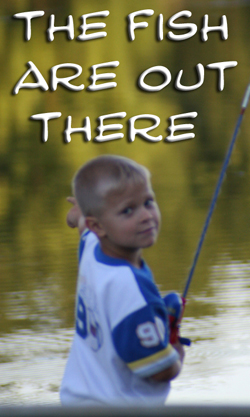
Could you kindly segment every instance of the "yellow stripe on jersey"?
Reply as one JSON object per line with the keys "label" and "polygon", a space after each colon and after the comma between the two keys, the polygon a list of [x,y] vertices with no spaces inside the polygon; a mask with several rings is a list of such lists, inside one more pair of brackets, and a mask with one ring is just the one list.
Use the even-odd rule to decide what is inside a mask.
{"label": "yellow stripe on jersey", "polygon": [[128,363],[127,364],[129,368],[133,371],[138,370],[136,369],[144,367],[148,365],[149,366],[157,362],[163,358],[169,356],[174,350],[174,348],[170,345],[172,344],[168,344],[168,346],[164,349],[154,354],[142,359]]}

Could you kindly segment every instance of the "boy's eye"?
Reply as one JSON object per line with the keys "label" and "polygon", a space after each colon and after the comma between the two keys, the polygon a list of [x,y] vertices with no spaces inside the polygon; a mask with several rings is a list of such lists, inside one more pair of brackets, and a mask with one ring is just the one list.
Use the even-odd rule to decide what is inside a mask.
{"label": "boy's eye", "polygon": [[148,199],[145,201],[145,207],[149,207],[149,206],[153,205],[154,201],[154,199],[152,198]]}
{"label": "boy's eye", "polygon": [[132,213],[132,208],[130,207],[125,208],[122,212],[122,214],[124,214],[128,215]]}

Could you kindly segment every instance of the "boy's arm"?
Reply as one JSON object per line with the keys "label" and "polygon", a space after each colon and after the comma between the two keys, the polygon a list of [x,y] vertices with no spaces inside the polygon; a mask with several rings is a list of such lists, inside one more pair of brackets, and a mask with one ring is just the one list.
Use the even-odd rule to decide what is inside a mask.
{"label": "boy's arm", "polygon": [[151,376],[151,380],[152,379],[159,382],[164,381],[169,381],[177,377],[179,374],[181,370],[185,354],[183,346],[180,342],[178,342],[172,346],[177,351],[179,355],[179,359],[174,362],[171,366],[156,374]]}
{"label": "boy's arm", "polygon": [[179,333],[179,329],[180,321],[182,317],[185,304],[183,299],[175,292],[169,292],[163,299],[165,304],[167,308],[169,322],[170,338],[170,342],[173,347],[178,352],[179,358],[173,365],[166,369],[152,376],[152,379],[159,381],[169,381],[177,377],[181,370],[185,354],[183,346],[183,342],[180,342]]}
{"label": "boy's arm", "polygon": [[66,219],[67,225],[72,228],[78,228],[79,234],[81,235],[85,229],[86,227],[85,223],[85,219],[82,213],[80,208],[77,203],[75,197],[67,197],[67,201],[74,205],[73,206],[67,214]]}
{"label": "boy's arm", "polygon": [[[152,279],[150,271],[145,267],[143,274],[136,271],[130,272],[128,269],[120,270],[119,280],[115,280],[109,289],[107,304],[109,306],[108,313],[112,331],[112,337],[115,349],[120,357],[134,374],[143,379],[149,379],[157,381],[169,381],[177,376],[181,369],[184,356],[184,352],[183,348],[179,342],[170,344],[170,332],[168,315],[164,301],[160,295]],[[129,298],[123,295],[129,293]]]}

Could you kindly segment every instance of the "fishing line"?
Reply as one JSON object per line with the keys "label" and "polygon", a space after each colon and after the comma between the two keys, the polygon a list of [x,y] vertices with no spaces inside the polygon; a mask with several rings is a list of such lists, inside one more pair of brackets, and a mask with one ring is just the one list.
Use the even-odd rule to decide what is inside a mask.
{"label": "fishing line", "polygon": [[236,125],[232,138],[230,143],[225,157],[214,193],[211,201],[206,219],[203,228],[197,247],[194,257],[182,296],[185,300],[191,282],[198,259],[207,230],[213,213],[218,196],[225,174],[227,167],[228,166],[233,149],[239,130],[246,108],[247,108],[250,96],[250,83],[249,83],[244,94],[241,106],[241,110]]}

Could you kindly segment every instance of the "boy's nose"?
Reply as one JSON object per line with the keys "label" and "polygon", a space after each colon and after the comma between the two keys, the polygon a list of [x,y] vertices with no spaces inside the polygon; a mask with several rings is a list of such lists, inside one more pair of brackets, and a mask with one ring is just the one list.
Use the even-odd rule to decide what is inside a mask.
{"label": "boy's nose", "polygon": [[145,207],[143,207],[141,211],[141,215],[140,217],[141,221],[147,221],[152,219],[153,217],[152,213]]}

